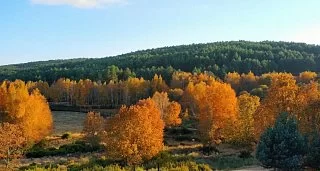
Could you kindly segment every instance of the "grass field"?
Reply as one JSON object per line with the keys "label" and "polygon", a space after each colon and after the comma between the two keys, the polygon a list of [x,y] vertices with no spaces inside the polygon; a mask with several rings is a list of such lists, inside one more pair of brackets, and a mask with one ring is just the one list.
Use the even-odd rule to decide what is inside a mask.
{"label": "grass field", "polygon": [[54,124],[53,133],[53,135],[59,135],[67,132],[74,133],[78,133],[82,131],[83,127],[83,123],[85,119],[86,115],[86,113],[75,112],[63,111],[54,111],[52,112]]}

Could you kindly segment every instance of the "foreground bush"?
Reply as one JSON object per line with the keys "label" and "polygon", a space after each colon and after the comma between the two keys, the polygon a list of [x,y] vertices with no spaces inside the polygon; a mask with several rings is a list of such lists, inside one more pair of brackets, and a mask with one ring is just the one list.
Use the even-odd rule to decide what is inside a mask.
{"label": "foreground bush", "polygon": [[54,148],[48,148],[48,149],[36,146],[31,149],[25,154],[27,158],[38,158],[46,156],[53,156],[70,154],[75,153],[81,153],[92,152],[97,151],[101,149],[101,146],[93,146],[82,141],[77,141],[74,143],[60,146],[58,149]]}
{"label": "foreground bush", "polygon": [[308,151],[308,156],[307,154],[305,165],[312,168],[319,169],[320,169],[320,136],[318,135],[314,137],[310,144],[310,147]]}
{"label": "foreground bush", "polygon": [[273,128],[268,128],[262,135],[258,144],[256,154],[256,158],[261,162],[264,167],[268,167],[284,169],[298,169],[302,167],[303,163],[303,159],[305,152],[306,146],[306,142],[302,135],[298,132],[297,123],[295,119],[289,118],[287,113],[282,113],[278,118]]}
{"label": "foreground bush", "polygon": [[[76,171],[130,171],[134,170],[138,171],[142,171],[146,170],[146,168],[139,166],[130,166],[122,167],[116,164],[111,164],[113,165],[104,166],[96,165],[89,167],[87,167],[83,168],[79,167],[57,166],[46,166],[34,165],[26,167],[21,168],[18,170],[25,171],[65,171],[69,170]],[[180,163],[171,163],[164,167],[159,168],[162,171],[210,171],[212,170],[208,165],[204,164],[198,164],[194,162],[182,162]],[[152,168],[151,167],[150,171],[155,171],[159,169],[157,168]]]}

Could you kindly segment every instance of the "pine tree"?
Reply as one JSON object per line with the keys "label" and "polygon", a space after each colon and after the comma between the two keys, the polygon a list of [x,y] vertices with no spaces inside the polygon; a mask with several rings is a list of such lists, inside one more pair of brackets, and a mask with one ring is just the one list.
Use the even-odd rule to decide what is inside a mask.
{"label": "pine tree", "polygon": [[287,170],[292,169],[298,169],[302,167],[304,154],[306,153],[306,139],[299,133],[296,120],[292,118],[288,118],[288,113],[282,113],[277,119],[274,127],[269,128],[262,134],[259,142],[257,148],[256,154],[256,158],[261,162],[264,167],[269,167],[283,169]]}

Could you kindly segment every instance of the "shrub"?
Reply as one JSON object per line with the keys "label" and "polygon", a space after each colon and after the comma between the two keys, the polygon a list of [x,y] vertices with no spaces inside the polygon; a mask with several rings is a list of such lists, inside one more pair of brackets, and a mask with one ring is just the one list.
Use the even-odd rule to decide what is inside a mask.
{"label": "shrub", "polygon": [[206,146],[202,147],[202,151],[204,155],[205,154],[209,155],[213,153],[219,153],[219,150],[214,146]]}
{"label": "shrub", "polygon": [[64,133],[61,137],[61,139],[70,139],[72,137],[71,133]]}
{"label": "shrub", "polygon": [[103,148],[100,146],[93,146],[82,141],[76,141],[75,143],[63,145],[58,148],[43,148],[36,146],[35,146],[27,151],[26,153],[26,157],[29,158],[38,158],[46,156],[51,156],[64,155],[74,153],[82,153],[98,151],[99,150]]}
{"label": "shrub", "polygon": [[241,158],[250,158],[254,156],[251,155],[251,151],[247,150],[243,150],[245,151],[241,151],[238,157]]}
{"label": "shrub", "polygon": [[282,113],[278,118],[273,128],[268,128],[262,135],[258,144],[256,154],[256,158],[261,162],[263,166],[284,169],[298,169],[302,167],[303,161],[303,157],[305,153],[306,141],[304,137],[298,132],[297,123],[295,119],[291,118],[288,119],[288,113]]}
{"label": "shrub", "polygon": [[195,141],[200,142],[200,140],[196,137],[188,135],[178,135],[174,137],[175,141]]}
{"label": "shrub", "polygon": [[212,161],[212,165],[218,170],[228,170],[242,167],[247,166],[256,165],[257,163],[257,162],[254,157],[248,158],[240,158],[236,156],[221,156],[216,158]]}
{"label": "shrub", "polygon": [[308,153],[306,159],[305,165],[311,167],[311,168],[320,169],[320,161],[319,163],[320,155],[320,139],[319,135],[318,135],[314,137],[310,144],[310,148],[308,149]]}

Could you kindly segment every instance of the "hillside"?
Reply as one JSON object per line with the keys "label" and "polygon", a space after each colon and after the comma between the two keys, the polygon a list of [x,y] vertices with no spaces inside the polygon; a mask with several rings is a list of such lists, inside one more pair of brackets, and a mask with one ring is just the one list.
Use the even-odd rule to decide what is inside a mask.
{"label": "hillside", "polygon": [[67,77],[76,80],[86,78],[93,80],[100,80],[104,81],[108,77],[107,72],[107,67],[113,65],[117,66],[120,70],[119,72],[129,72],[139,77],[141,76],[148,80],[156,73],[160,74],[168,81],[175,70],[190,71],[209,71],[222,78],[226,73],[234,71],[241,73],[252,71],[256,74],[259,74],[274,71],[286,71],[295,74],[307,70],[320,72],[320,46],[312,45],[301,43],[277,42],[266,41],[262,42],[234,41],[228,42],[219,42],[203,44],[197,44],[168,47],[138,51],[113,57],[89,59],[56,60],[1,66],[0,67],[0,80],[8,79],[11,80],[18,79],[35,81],[40,80],[51,82],[61,77]]}

